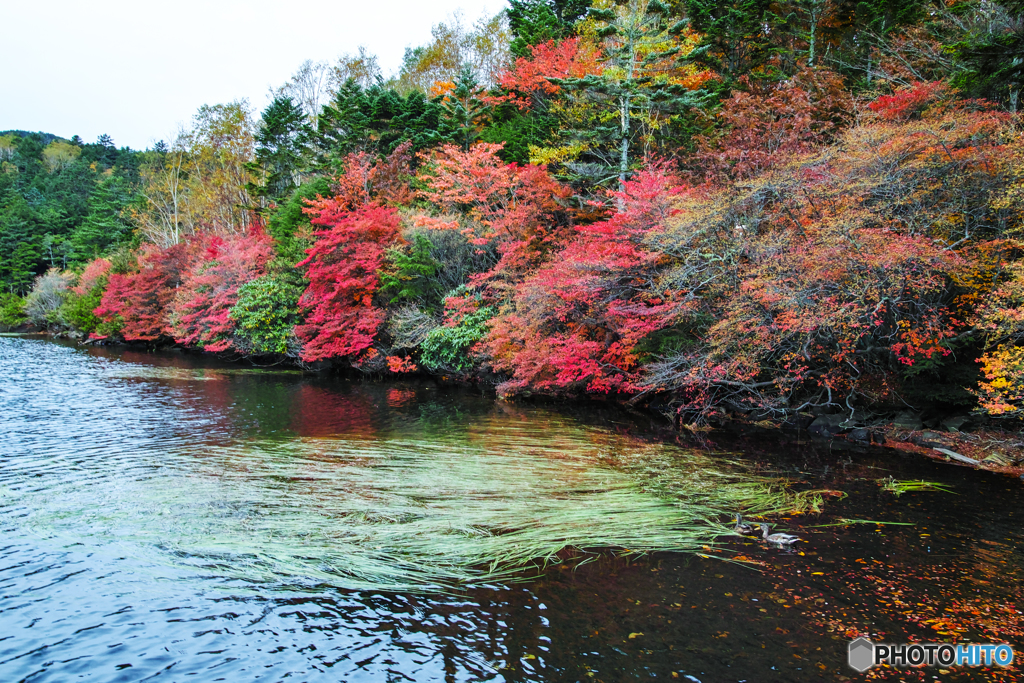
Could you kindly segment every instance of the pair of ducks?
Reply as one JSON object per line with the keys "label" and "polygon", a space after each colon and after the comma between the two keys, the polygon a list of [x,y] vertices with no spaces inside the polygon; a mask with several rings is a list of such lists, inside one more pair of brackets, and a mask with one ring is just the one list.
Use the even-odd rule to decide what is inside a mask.
{"label": "pair of ducks", "polygon": [[[802,539],[798,536],[782,533],[769,534],[770,528],[765,522],[758,525],[762,532],[762,539],[768,543],[783,546],[790,545]],[[754,527],[750,524],[744,521],[741,515],[738,512],[736,515],[734,531],[741,534],[749,534],[754,532]]]}

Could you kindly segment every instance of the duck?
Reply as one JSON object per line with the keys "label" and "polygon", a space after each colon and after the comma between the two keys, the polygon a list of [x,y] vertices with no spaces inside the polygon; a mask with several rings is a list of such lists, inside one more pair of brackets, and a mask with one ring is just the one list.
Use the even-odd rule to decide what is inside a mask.
{"label": "duck", "polygon": [[749,534],[753,532],[753,525],[743,521],[742,515],[736,512],[735,519],[735,525],[733,530],[737,533],[742,534]]}
{"label": "duck", "polygon": [[767,543],[778,545],[789,545],[801,540],[798,536],[782,533],[769,534],[770,526],[763,523],[759,525],[763,533],[762,537]]}

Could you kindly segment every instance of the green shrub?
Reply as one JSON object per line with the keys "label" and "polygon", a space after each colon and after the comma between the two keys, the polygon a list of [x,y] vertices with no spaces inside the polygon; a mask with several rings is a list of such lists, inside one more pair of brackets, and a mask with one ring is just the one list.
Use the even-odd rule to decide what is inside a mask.
{"label": "green shrub", "polygon": [[242,285],[239,289],[237,302],[228,315],[237,323],[234,334],[236,347],[245,352],[252,353],[298,355],[299,345],[293,333],[293,328],[299,321],[298,299],[303,291],[300,287],[290,282],[285,277],[265,276]]}
{"label": "green shrub", "polygon": [[435,277],[439,270],[439,265],[432,255],[433,245],[423,234],[415,234],[407,252],[401,248],[392,248],[387,250],[388,269],[379,272],[381,282],[380,293],[390,297],[389,303],[393,304],[402,301],[417,303],[429,313],[440,303],[441,285]]}
{"label": "green shrub", "polygon": [[306,258],[305,249],[308,245],[306,240],[296,235],[300,228],[309,225],[309,217],[302,210],[308,206],[306,200],[315,199],[317,195],[328,197],[332,195],[330,180],[320,177],[306,183],[297,188],[289,199],[274,210],[268,218],[267,232],[275,239],[275,246],[281,258],[291,266]]}
{"label": "green shrub", "polygon": [[102,322],[93,312],[100,304],[105,285],[105,278],[103,285],[95,287],[85,295],[81,295],[73,290],[69,290],[57,314],[58,319],[64,324],[74,329],[87,333],[95,332]]}
{"label": "green shrub", "polygon": [[25,311],[25,303],[24,299],[16,294],[10,293],[0,294],[0,329],[6,331],[24,324],[28,320]]}
{"label": "green shrub", "polygon": [[453,327],[442,326],[431,331],[420,346],[422,365],[434,371],[441,370],[460,372],[466,372],[473,368],[473,362],[469,355],[470,349],[487,333],[490,319],[496,314],[492,307],[484,307],[473,313],[464,316],[459,324]]}

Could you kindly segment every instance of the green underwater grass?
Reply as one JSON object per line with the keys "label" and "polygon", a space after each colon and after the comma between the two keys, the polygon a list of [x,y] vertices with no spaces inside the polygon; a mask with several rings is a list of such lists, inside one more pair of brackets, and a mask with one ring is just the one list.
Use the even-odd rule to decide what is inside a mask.
{"label": "green underwater grass", "polygon": [[51,488],[30,506],[39,510],[29,518],[39,533],[68,536],[85,527],[95,540],[116,539],[118,547],[153,548],[198,571],[254,584],[328,584],[356,590],[445,591],[468,585],[523,580],[554,564],[586,562],[601,553],[636,554],[666,551],[703,554],[722,534],[731,534],[732,514],[771,515],[813,502],[813,497],[794,495],[783,480],[756,477],[730,459],[671,445],[646,443],[558,423],[559,432],[513,429],[499,421],[486,421],[444,438],[292,438],[138,454],[133,469]]}

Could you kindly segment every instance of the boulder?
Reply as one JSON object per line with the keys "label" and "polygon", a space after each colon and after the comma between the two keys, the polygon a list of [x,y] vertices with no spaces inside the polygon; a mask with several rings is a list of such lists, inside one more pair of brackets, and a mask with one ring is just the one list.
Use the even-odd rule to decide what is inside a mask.
{"label": "boulder", "polygon": [[912,431],[916,431],[921,429],[923,425],[920,415],[914,412],[907,411],[896,414],[892,421],[893,426],[898,428]]}
{"label": "boulder", "polygon": [[810,424],[815,420],[814,416],[808,415],[803,413],[799,413],[791,416],[780,426],[783,431],[802,431],[808,428]]}
{"label": "boulder", "polygon": [[847,436],[847,438],[854,442],[863,443],[871,443],[871,433],[868,429],[861,427],[852,430]]}
{"label": "boulder", "polygon": [[956,415],[945,418],[939,424],[946,430],[952,432],[958,432],[962,431],[964,426],[970,421],[970,417],[966,415]]}
{"label": "boulder", "polygon": [[832,415],[820,415],[814,419],[807,428],[809,432],[815,435],[823,437],[831,437],[845,430],[849,425],[847,424],[848,416],[844,414],[834,414]]}

